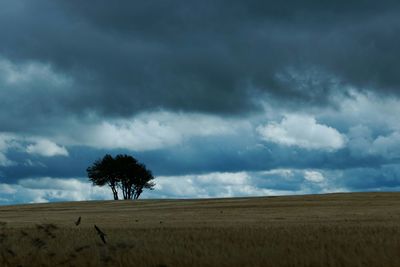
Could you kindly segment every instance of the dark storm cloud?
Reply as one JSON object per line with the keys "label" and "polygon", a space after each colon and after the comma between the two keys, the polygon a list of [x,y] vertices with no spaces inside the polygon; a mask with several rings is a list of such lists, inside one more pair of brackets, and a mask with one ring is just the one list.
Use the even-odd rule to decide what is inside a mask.
{"label": "dark storm cloud", "polygon": [[[110,116],[129,116],[139,111],[158,108],[226,114],[254,110],[257,106],[253,99],[261,96],[271,102],[301,105],[323,105],[330,102],[332,94],[343,92],[343,85],[374,89],[380,92],[397,92],[400,84],[399,67],[400,21],[398,1],[177,1],[96,1],[96,3],[79,1],[28,1],[21,0],[0,2],[0,56],[17,65],[32,62],[48,65],[55,74],[67,77],[72,82],[55,90],[44,80],[35,84],[40,90],[27,90],[24,94],[23,106],[18,102],[22,100],[11,93],[0,101],[4,109],[18,117],[29,112],[30,116],[45,114],[63,115],[95,113]],[[3,127],[13,129],[19,127],[2,117]],[[13,111],[17,105],[19,111]]]}

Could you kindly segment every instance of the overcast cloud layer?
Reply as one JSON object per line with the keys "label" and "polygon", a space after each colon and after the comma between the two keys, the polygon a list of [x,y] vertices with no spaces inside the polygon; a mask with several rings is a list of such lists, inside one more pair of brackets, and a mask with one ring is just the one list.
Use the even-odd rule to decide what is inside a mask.
{"label": "overcast cloud layer", "polygon": [[91,162],[107,153],[129,153],[143,161],[156,175],[157,188],[143,197],[207,197],[315,193],[345,191],[397,190],[400,184],[400,121],[397,115],[400,111],[400,3],[396,1],[202,1],[96,1],[96,3],[70,0],[52,1],[4,0],[0,5],[0,203],[8,203],[109,198],[106,190],[91,187],[85,178],[85,169]]}

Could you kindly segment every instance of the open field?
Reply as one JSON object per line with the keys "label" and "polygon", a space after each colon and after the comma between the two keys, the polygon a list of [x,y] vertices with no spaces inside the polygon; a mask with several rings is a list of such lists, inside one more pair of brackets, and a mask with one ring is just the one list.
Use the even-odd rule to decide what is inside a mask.
{"label": "open field", "polygon": [[[172,267],[187,266],[390,266],[400,266],[400,193],[353,193],[321,195],[253,198],[194,200],[99,201],[6,206],[0,207],[0,266],[168,266]],[[106,233],[107,244],[103,244],[94,228],[94,223]],[[82,219],[80,225],[76,227],[75,222],[80,215]]]}

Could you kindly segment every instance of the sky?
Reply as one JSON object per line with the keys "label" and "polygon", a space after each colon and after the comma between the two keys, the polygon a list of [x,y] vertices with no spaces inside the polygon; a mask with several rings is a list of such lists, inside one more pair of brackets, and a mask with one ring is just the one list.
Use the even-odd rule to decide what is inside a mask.
{"label": "sky", "polygon": [[8,204],[103,199],[112,199],[110,188],[93,187],[87,179],[86,168],[106,154],[130,154],[145,164],[155,174],[156,190],[144,192],[142,198],[193,198],[259,196],[369,191],[399,191],[400,183],[400,1],[309,0],[267,1],[207,0],[119,1],[37,0],[1,0],[0,8],[0,205]]}

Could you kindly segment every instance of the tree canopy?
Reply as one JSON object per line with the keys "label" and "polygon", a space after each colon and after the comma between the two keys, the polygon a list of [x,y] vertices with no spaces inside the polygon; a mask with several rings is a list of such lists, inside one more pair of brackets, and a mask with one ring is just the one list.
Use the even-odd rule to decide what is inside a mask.
{"label": "tree canopy", "polygon": [[118,191],[122,191],[123,199],[138,199],[144,189],[154,189],[155,183],[153,182],[154,178],[151,171],[147,169],[145,165],[139,162],[132,156],[120,154],[114,157],[108,154],[101,159],[96,160],[91,166],[87,168],[88,179],[95,185],[102,186],[107,185],[111,188],[113,195],[115,201],[119,199]]}

